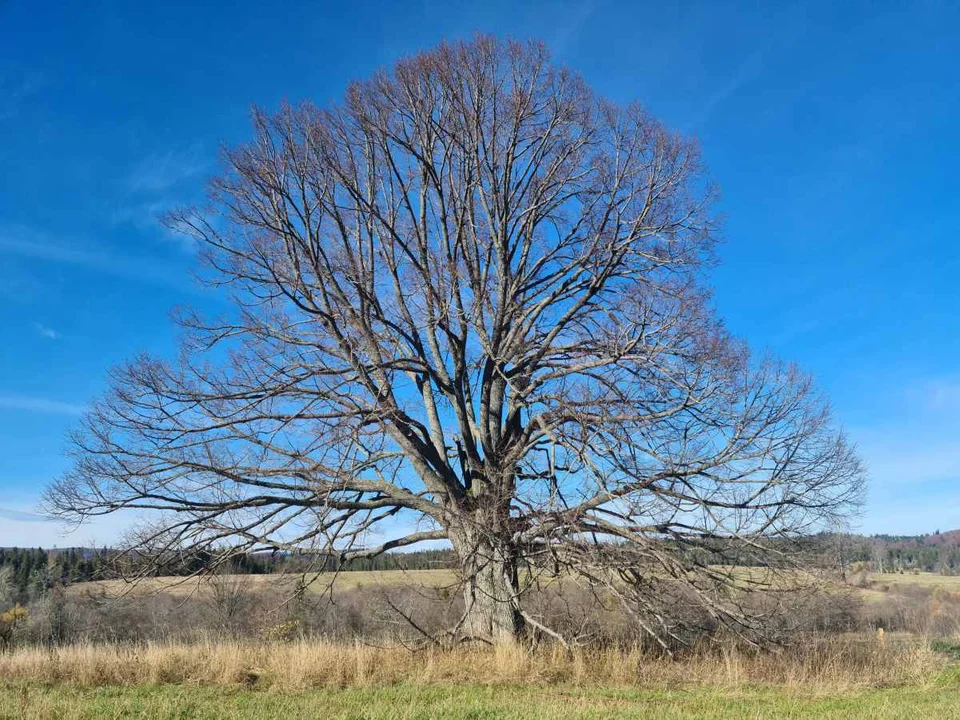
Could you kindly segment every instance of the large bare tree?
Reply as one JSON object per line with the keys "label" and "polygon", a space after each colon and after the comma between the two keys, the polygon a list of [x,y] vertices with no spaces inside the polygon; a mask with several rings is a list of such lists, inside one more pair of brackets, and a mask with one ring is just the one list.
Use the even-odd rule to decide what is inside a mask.
{"label": "large bare tree", "polygon": [[620,106],[596,97],[577,74],[552,64],[542,46],[482,38],[442,45],[350,86],[343,102],[324,109],[307,104],[254,115],[253,141],[225,152],[225,169],[213,183],[209,207],[178,212],[169,221],[203,247],[208,281],[229,290],[235,312],[217,320],[184,313],[184,350],[176,363],[141,357],[115,373],[112,389],[85,418],[75,440],[76,466],[48,491],[52,511],[76,519],[136,508],[151,525],[144,544],[235,552],[255,548],[325,548],[348,558],[441,539],[451,542],[461,563],[465,606],[456,634],[503,642],[526,630],[552,632],[524,606],[524,592],[546,574],[580,580],[628,603],[649,633],[670,633],[669,614],[677,588],[719,620],[744,626],[749,618],[728,606],[731,563],[777,567],[790,562],[784,541],[834,524],[859,496],[863,470],[806,375],[771,358],[754,358],[715,319],[702,283],[716,231],[695,144],[667,130],[639,105]]}

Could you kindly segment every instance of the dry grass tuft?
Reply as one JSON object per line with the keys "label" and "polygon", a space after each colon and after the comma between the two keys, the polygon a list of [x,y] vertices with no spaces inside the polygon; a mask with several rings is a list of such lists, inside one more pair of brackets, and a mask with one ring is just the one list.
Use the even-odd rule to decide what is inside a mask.
{"label": "dry grass tuft", "polygon": [[290,643],[253,643],[214,641],[188,644],[104,645],[85,644],[51,648],[23,648],[0,655],[0,677],[8,681],[32,681],[88,687],[141,684],[174,684],[227,685],[295,690],[322,687],[347,687],[408,684],[468,683],[490,685],[546,685],[564,683],[579,685],[700,685],[724,687],[764,684],[828,691],[857,687],[925,682],[944,662],[925,642],[909,638],[879,640],[875,635],[816,638],[800,646],[775,652],[752,652],[731,648],[698,652],[679,659],[655,657],[641,650],[583,649],[569,653],[556,646],[532,651],[521,647],[434,649],[412,652],[399,646],[385,647],[317,641]]}

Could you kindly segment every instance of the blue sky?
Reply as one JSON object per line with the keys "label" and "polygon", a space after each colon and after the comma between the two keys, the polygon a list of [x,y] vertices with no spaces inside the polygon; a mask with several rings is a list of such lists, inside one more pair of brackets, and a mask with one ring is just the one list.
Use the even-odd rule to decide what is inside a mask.
{"label": "blue sky", "polygon": [[960,162],[960,79],[956,57],[960,7],[937,2],[803,3],[430,2],[325,4],[240,2],[198,9],[191,4],[0,2],[0,545],[109,542],[126,521],[122,516],[67,537],[31,514],[43,485],[66,467],[65,438],[84,406],[104,388],[109,367],[143,350],[171,354],[175,335],[167,313],[179,303],[215,308],[219,300],[191,282],[192,250],[155,221],[164,208],[202,198],[204,179],[215,170],[218,145],[247,139],[251,103],[274,109],[282,99],[337,100],[348,81],[444,38],[465,37],[477,30],[546,41],[559,61],[578,69],[597,90],[617,101],[640,100],[671,127],[698,136],[712,176],[722,188],[726,239],[714,277],[716,304],[735,334],[807,367],[834,401],[836,416],[858,443],[871,471],[870,496],[860,527],[867,532],[920,532],[960,527],[960,253],[956,248],[960,203],[954,173]]}

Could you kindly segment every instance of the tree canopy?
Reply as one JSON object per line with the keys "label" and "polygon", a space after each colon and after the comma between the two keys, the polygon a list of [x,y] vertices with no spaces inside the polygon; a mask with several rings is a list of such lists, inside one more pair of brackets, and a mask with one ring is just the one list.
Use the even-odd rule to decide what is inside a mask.
{"label": "tree canopy", "polygon": [[114,373],[112,389],[86,416],[75,438],[76,466],[47,493],[51,511],[75,519],[137,508],[148,523],[137,542],[159,548],[328,548],[348,559],[431,540],[449,540],[462,564],[464,612],[455,634],[495,640],[551,630],[524,607],[524,593],[546,574],[575,576],[619,598],[654,636],[668,635],[677,591],[741,628],[750,618],[729,603],[729,574],[718,570],[734,559],[775,567],[790,564],[784,540],[832,526],[850,510],[862,491],[863,469],[806,374],[771,357],[756,357],[728,333],[712,309],[705,278],[717,237],[712,198],[695,143],[666,129],[639,104],[621,106],[596,96],[577,73],[551,63],[542,45],[478,37],[469,42],[445,43],[349,86],[343,101],[321,109],[309,103],[254,114],[252,141],[226,151],[206,207],[180,210],[167,220],[201,247],[208,281],[230,295],[233,311],[220,319],[183,312],[183,353],[175,361],[142,356]]}

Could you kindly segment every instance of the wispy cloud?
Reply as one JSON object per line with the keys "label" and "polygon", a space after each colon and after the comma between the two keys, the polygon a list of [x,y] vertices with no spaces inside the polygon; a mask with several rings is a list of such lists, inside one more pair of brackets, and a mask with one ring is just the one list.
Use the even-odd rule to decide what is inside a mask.
{"label": "wispy cloud", "polygon": [[192,281],[184,266],[155,257],[138,256],[126,253],[120,253],[110,248],[90,242],[58,241],[41,232],[20,226],[0,227],[0,255],[7,254],[53,263],[70,265],[128,280],[173,288],[189,292],[198,292],[198,287]]}
{"label": "wispy cloud", "polygon": [[931,410],[944,411],[960,412],[960,378],[941,378],[927,384],[924,390],[924,394]]}
{"label": "wispy cloud", "polygon": [[0,69],[0,121],[16,117],[29,99],[50,83],[42,73],[32,70],[17,68],[7,68],[6,70]]}
{"label": "wispy cloud", "polygon": [[550,38],[550,47],[556,58],[564,57],[583,27],[595,12],[598,4],[592,0],[584,0],[577,3],[565,3],[560,7],[551,8],[552,16],[556,23],[553,27],[553,32]]}
{"label": "wispy cloud", "polygon": [[79,526],[48,518],[32,510],[34,506],[29,498],[23,498],[24,502],[10,501],[4,506],[0,506],[0,547],[18,546],[23,547],[104,547],[118,543],[124,532],[136,519],[132,513],[122,513],[85,522]]}
{"label": "wispy cloud", "polygon": [[112,226],[131,226],[140,231],[149,231],[160,232],[164,239],[172,242],[188,253],[194,253],[197,248],[197,241],[189,235],[172,230],[164,225],[162,221],[163,216],[181,204],[171,199],[131,203],[113,208],[109,214],[109,220]]}
{"label": "wispy cloud", "polygon": [[0,395],[0,410],[8,410],[24,412],[52,414],[72,416],[80,416],[88,409],[83,405],[37,397],[17,395]]}
{"label": "wispy cloud", "polygon": [[688,123],[688,129],[693,130],[702,127],[719,107],[762,73],[765,68],[765,49],[761,47],[755,50],[744,60],[740,64],[735,71],[723,84],[716,88],[706,99],[699,111]]}
{"label": "wispy cloud", "polygon": [[868,532],[908,533],[929,532],[938,527],[946,529],[960,526],[957,504],[957,484],[960,479],[960,444],[945,437],[938,437],[936,428],[912,429],[907,423],[900,427],[889,427],[873,432],[853,431],[853,437],[858,440],[859,451],[868,469],[869,480],[866,510],[863,529]]}
{"label": "wispy cloud", "polygon": [[60,334],[55,330],[47,326],[40,323],[34,323],[34,330],[42,337],[51,340],[56,340],[60,339]]}
{"label": "wispy cloud", "polygon": [[167,237],[178,242],[184,250],[195,251],[195,242],[191,239],[163,228],[160,217],[174,207],[195,202],[200,191],[195,179],[209,168],[211,162],[197,143],[185,150],[170,150],[152,153],[136,164],[123,179],[122,198],[109,211],[109,220],[112,225],[130,225],[142,231],[147,230],[161,231]]}
{"label": "wispy cloud", "polygon": [[931,482],[956,479],[960,481],[960,383],[954,377],[935,377],[905,382],[900,378],[898,387],[884,389],[887,381],[879,380],[875,384],[882,404],[877,414],[882,420],[868,427],[853,428],[864,454],[870,463],[874,481],[878,484],[896,486],[904,483]]}
{"label": "wispy cloud", "polygon": [[872,532],[910,533],[952,528],[960,524],[960,511],[955,507],[960,479],[960,384],[954,376],[905,378],[899,374],[891,377],[871,377],[869,383],[873,393],[873,419],[864,418],[861,425],[850,427],[850,432],[868,469],[869,483],[865,529]]}
{"label": "wispy cloud", "polygon": [[121,225],[130,224],[141,230],[157,227],[161,216],[169,209],[172,203],[161,201],[145,201],[116,207],[110,212],[109,220],[112,225]]}
{"label": "wispy cloud", "polygon": [[139,162],[130,173],[127,179],[128,190],[133,193],[158,193],[167,191],[179,184],[202,173],[209,166],[199,145],[195,145],[184,151],[170,150],[160,153],[152,153]]}
{"label": "wispy cloud", "polygon": [[870,443],[861,443],[860,447],[870,469],[871,479],[876,487],[895,488],[960,479],[960,442],[945,440],[935,441],[927,433],[913,434],[898,438],[891,432],[881,434]]}
{"label": "wispy cloud", "polygon": [[35,522],[44,523],[53,522],[53,520],[40,514],[8,508],[0,507],[0,518],[17,522]]}

